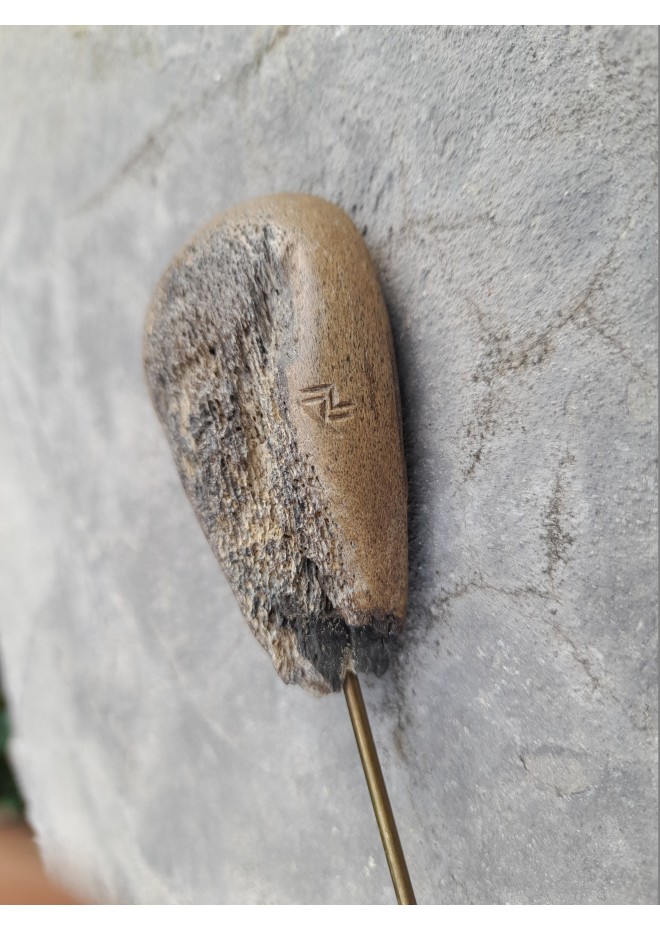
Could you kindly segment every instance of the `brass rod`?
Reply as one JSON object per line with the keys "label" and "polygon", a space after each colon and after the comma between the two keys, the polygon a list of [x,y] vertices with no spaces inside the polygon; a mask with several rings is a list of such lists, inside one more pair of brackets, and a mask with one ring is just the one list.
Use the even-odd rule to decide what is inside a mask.
{"label": "brass rod", "polygon": [[344,692],[380,834],[398,903],[402,905],[415,905],[416,901],[393,813],[387,792],[358,678],[355,674],[348,671],[344,681]]}

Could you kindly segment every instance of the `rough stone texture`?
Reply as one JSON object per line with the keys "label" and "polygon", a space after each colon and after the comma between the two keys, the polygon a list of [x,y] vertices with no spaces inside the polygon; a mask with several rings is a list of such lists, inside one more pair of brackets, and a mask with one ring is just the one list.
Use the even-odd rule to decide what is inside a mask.
{"label": "rough stone texture", "polygon": [[366,237],[388,301],[400,369],[410,485],[411,598],[407,642],[391,672],[365,689],[419,899],[423,902],[651,902],[657,900],[656,716],[656,31],[649,29],[264,29],[5,30],[0,34],[1,320],[2,663],[17,730],[13,751],[46,858],[53,868],[87,881],[96,893],[122,901],[391,902],[392,895],[341,695],[316,700],[281,683],[245,625],[185,498],[142,380],[140,345],[145,306],[168,259],[202,223],[233,202],[283,188],[320,194],[346,208]]}

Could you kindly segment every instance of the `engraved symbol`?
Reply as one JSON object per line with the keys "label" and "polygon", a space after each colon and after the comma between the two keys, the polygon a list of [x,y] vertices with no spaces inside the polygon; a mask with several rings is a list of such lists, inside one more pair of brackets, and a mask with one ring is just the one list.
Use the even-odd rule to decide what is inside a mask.
{"label": "engraved symbol", "polygon": [[308,408],[308,412],[314,417],[318,416],[324,424],[334,421],[349,419],[354,415],[355,404],[349,401],[340,401],[338,391],[334,383],[313,385],[301,391],[302,397],[301,403]]}

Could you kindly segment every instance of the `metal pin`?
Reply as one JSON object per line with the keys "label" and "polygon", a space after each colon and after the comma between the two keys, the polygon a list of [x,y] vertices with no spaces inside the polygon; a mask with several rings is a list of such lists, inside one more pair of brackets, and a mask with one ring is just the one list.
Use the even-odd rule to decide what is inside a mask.
{"label": "metal pin", "polygon": [[358,678],[354,673],[348,671],[344,681],[344,693],[377,822],[398,904],[405,905],[416,905],[416,900],[383,776]]}

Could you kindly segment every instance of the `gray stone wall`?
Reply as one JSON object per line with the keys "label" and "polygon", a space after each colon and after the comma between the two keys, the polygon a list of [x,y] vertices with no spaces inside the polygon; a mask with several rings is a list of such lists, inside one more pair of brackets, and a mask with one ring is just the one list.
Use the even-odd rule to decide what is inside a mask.
{"label": "gray stone wall", "polygon": [[140,357],[143,314],[160,273],[176,249],[213,214],[249,196],[281,190],[309,191],[338,203],[354,218],[375,257],[392,320],[402,385],[410,495],[410,610],[406,643],[388,676],[363,683],[411,871],[421,903],[647,903],[657,900],[656,672],[657,34],[653,28],[402,28],[90,29],[76,28],[0,32],[0,188],[4,213],[0,230],[0,580],[2,673],[15,721],[13,755],[46,860],[52,869],[104,899],[141,902],[389,903],[394,899],[341,695],[316,700],[281,683],[247,629],[187,503],[145,389]]}

